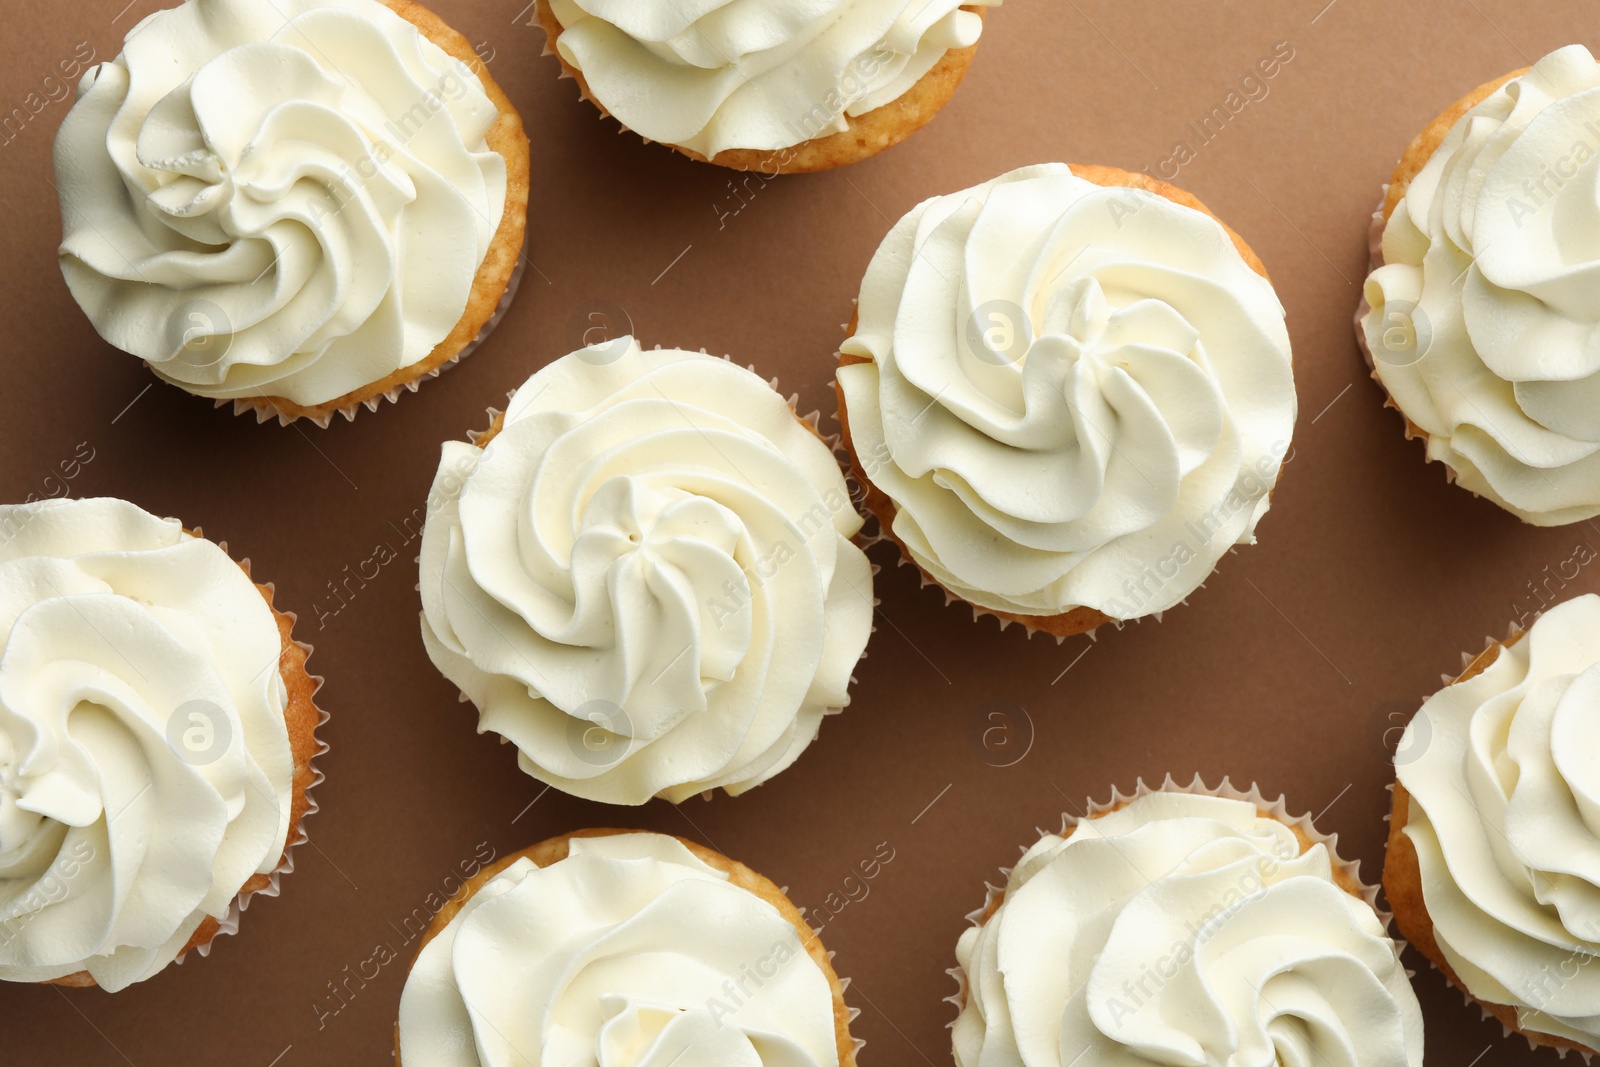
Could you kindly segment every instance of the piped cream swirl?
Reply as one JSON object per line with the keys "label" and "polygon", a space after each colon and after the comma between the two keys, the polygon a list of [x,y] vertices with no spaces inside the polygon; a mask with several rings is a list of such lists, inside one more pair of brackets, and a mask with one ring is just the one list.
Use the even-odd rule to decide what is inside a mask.
{"label": "piped cream swirl", "polygon": [[1536,525],[1559,525],[1600,515],[1600,70],[1587,49],[1574,45],[1557,50],[1495,91],[1459,118],[1400,198],[1382,231],[1381,262],[1364,284],[1367,311],[1359,323],[1377,376],[1407,419],[1427,436],[1427,458],[1447,463],[1461,485]]}
{"label": "piped cream swirl", "polygon": [[[597,102],[623,124],[648,139],[693,150],[709,158],[727,149],[778,150],[849,128],[846,121],[899,99],[947,53],[976,44],[982,30],[982,16],[961,9],[961,0],[712,0],[657,5],[625,0],[550,0],[551,11],[563,28],[553,45],[567,62],[580,71]],[[974,0],[971,6],[998,6],[1001,0]]]}
{"label": "piped cream swirl", "polygon": [[1286,1067],[1421,1067],[1422,1016],[1394,945],[1371,906],[1335,883],[1330,854],[1321,842],[1304,849],[1292,828],[1237,799],[1157,791],[1097,818],[1080,820],[1067,836],[1047,835],[1027,851],[1008,879],[1003,900],[985,922],[962,935],[956,954],[965,977],[966,1003],[952,1030],[957,1067],[1068,1067],[1075,1062],[1136,1067],[1142,1064],[1282,1064]]}
{"label": "piped cream swirl", "polygon": [[823,715],[848,703],[848,684],[872,628],[872,577],[865,554],[849,540],[861,524],[834,456],[764,380],[725,360],[678,350],[644,350],[630,337],[566,355],[534,375],[513,395],[500,432],[484,448],[447,442],[431,494],[421,553],[422,633],[433,663],[480,709],[480,730],[497,732],[517,745],[525,772],[575,795],[613,803],[640,804],[657,795],[676,801],[720,786],[737,795],[789,767],[816,735]]}
{"label": "piped cream swirl", "polygon": [[276,869],[285,848],[291,815],[293,759],[284,716],[288,696],[277,668],[282,643],[272,612],[247,576],[218,546],[119,499],[89,499],[0,506],[0,979],[43,982],[86,971],[107,991],[145,980],[172,962],[207,916],[222,921],[247,880]]}
{"label": "piped cream swirl", "polygon": [[1516,1008],[1519,1027],[1600,1048],[1600,597],[1590,594],[1562,603],[1543,614],[1526,633],[1476,676],[1440,690],[1423,705],[1401,741],[1397,775],[1410,797],[1404,833],[1416,850],[1425,902],[1436,942],[1459,979],[1475,998]]}
{"label": "piped cream swirl", "polygon": [[925,201],[898,222],[877,251],[862,282],[857,329],[841,351],[859,360],[838,370],[855,456],[867,476],[896,506],[892,531],[914,560],[945,588],[982,607],[1029,615],[1053,616],[1083,605],[1120,620],[1167,609],[1192,593],[1233,545],[1251,542],[1290,441],[1296,410],[1288,335],[1273,287],[1246,263],[1222,225],[1203,213],[1141,189],[1102,187],[1074,175],[1064,164],[1047,164],[1013,171],[975,188]]}
{"label": "piped cream swirl", "polygon": [[569,856],[542,868],[522,857],[490,880],[421,952],[402,994],[399,1019],[400,1058],[405,1067],[515,1067],[581,1063],[609,1067],[667,1067],[674,1063],[713,1063],[723,1067],[838,1067],[832,984],[802,944],[799,932],[774,905],[739,885],[671,837],[643,832],[571,839]]}
{"label": "piped cream swirl", "polygon": [[196,394],[217,398],[279,396],[302,405],[331,401],[427,357],[458,323],[506,203],[506,163],[485,141],[498,112],[474,73],[377,0],[189,0],[149,16],[130,32],[121,55],[87,73],[56,141],[55,161],[64,225],[60,264],[70,289],[106,341],[147,361],[161,377]]}

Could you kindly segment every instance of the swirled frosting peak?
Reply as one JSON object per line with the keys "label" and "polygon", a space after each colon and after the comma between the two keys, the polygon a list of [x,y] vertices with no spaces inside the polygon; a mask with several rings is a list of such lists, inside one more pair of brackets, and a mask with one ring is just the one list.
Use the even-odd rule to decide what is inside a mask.
{"label": "swirled frosting peak", "polygon": [[802,943],[800,932],[775,906],[669,836],[637,832],[571,839],[569,856],[541,868],[522,856],[484,885],[421,951],[403,992],[399,1016],[400,1061],[406,1067],[521,1067],[525,1065],[594,1064],[603,1067],[668,1067],[674,1063],[745,1067],[839,1067],[833,985]]}
{"label": "swirled frosting peak", "polygon": [[956,954],[965,976],[966,1002],[952,1030],[957,1067],[1068,1067],[1075,1063],[1137,1067],[1141,1065],[1281,1064],[1285,1067],[1421,1067],[1422,1017],[1397,951],[1372,907],[1337,884],[1329,852],[1321,842],[1304,847],[1293,829],[1242,800],[1157,791],[1101,816],[1079,821],[1067,836],[1045,835],[1010,873],[999,908],[961,937]]}
{"label": "swirled frosting peak", "polygon": [[1518,1027],[1600,1048],[1600,598],[1590,593],[1553,607],[1478,675],[1440,690],[1424,704],[1402,740],[1402,751],[1415,754],[1396,768],[1409,797],[1404,834],[1415,848],[1425,903],[1438,947],[1467,991],[1482,1001],[1516,1008]]}
{"label": "swirled frosting peak", "polygon": [[[899,99],[949,51],[974,45],[982,32],[982,16],[962,9],[960,0],[813,0],[798,4],[777,0],[699,0],[663,5],[624,0],[548,0],[562,29],[553,46],[582,76],[595,100],[626,126],[650,140],[691,149],[709,158],[727,149],[777,150],[847,129],[847,120]],[[998,6],[1001,0],[977,0],[972,6]]]}
{"label": "swirled frosting peak", "polygon": [[474,73],[377,0],[189,0],[149,16],[129,34],[121,55],[87,73],[56,141],[55,162],[64,223],[61,266],[69,287],[105,340],[147,361],[161,377],[194,393],[215,398],[274,396],[309,405],[334,400],[427,357],[458,323],[505,205],[506,163],[485,141],[498,112]]}
{"label": "swirled frosting peak", "polygon": [[858,465],[896,507],[892,531],[911,557],[945,588],[984,608],[1049,617],[1084,605],[1119,620],[1165,610],[1192,593],[1233,545],[1251,542],[1287,449],[1297,408],[1282,309],[1269,283],[1250,268],[1222,225],[1202,212],[1140,189],[1094,185],[1058,163],[1012,171],[975,188],[925,201],[898,222],[877,251],[862,282],[857,330],[845,344],[838,377]]}
{"label": "swirled frosting peak", "polygon": [[863,552],[848,540],[861,525],[832,452],[760,377],[723,359],[677,350],[644,350],[630,337],[563,356],[533,376],[513,395],[500,432],[484,448],[447,442],[431,494],[420,559],[424,641],[435,665],[479,707],[481,727],[515,743],[525,772],[577,796],[638,805],[657,795],[676,801],[720,786],[737,795],[787,768],[816,736],[822,715],[849,702],[846,688],[872,628],[871,570]]}
{"label": "swirled frosting peak", "polygon": [[1381,262],[1363,287],[1368,309],[1360,323],[1375,373],[1408,421],[1427,436],[1427,458],[1447,463],[1461,485],[1536,525],[1564,524],[1600,515],[1600,66],[1583,46],[1573,45],[1553,52],[1463,114],[1405,189],[1382,231]]}
{"label": "swirled frosting peak", "polygon": [[249,578],[219,547],[121,500],[87,499],[0,506],[0,980],[45,982],[84,971],[112,992],[150,977],[173,961],[206,917],[223,919],[247,880],[275,870],[285,849],[291,815],[293,760],[284,714],[288,696],[277,668],[282,643],[272,612]]}

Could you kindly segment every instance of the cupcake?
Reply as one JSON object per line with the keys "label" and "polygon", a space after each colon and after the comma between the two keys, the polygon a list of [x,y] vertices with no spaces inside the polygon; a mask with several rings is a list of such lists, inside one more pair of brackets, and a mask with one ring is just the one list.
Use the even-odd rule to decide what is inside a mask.
{"label": "cupcake", "polygon": [[583,97],[646,140],[660,142],[692,158],[732,168],[771,174],[820,171],[860,161],[909,138],[949,102],[972,60],[983,26],[984,8],[999,6],[1001,0],[825,0],[798,6],[773,0],[705,0],[684,7],[599,0],[537,0],[537,14],[565,75],[576,79]]}
{"label": "cupcake", "polygon": [[882,529],[931,582],[986,613],[1061,637],[1161,612],[1185,600],[1236,544],[1251,543],[1289,447],[1297,407],[1283,310],[1257,256],[1193,197],[1169,185],[1116,169],[1045,164],[1013,171],[972,189],[924,201],[895,225],[870,262],[837,376],[839,413],[855,474]]}
{"label": "cupcake", "polygon": [[1600,597],[1590,594],[1561,603],[1505,642],[1491,644],[1461,675],[1424,703],[1401,739],[1383,885],[1401,933],[1467,997],[1531,1043],[1590,1053],[1600,1048],[1600,887]]}
{"label": "cupcake", "polygon": [[956,1067],[1068,1067],[1076,1063],[1133,1067],[1140,1064],[1321,1064],[1330,1067],[1420,1067],[1423,1061],[1423,1018],[1398,952],[1372,902],[1375,895],[1305,818],[1290,818],[1281,800],[1268,804],[1257,791],[1206,790],[1200,782],[1179,790],[1169,778],[1161,790],[1116,797],[1032,845],[958,942],[959,1015],[952,1029]]}
{"label": "cupcake", "polygon": [[508,408],[475,443],[447,442],[429,498],[420,559],[423,640],[434,665],[479,709],[480,732],[493,731],[517,746],[523,771],[549,785],[590,800],[637,806],[658,795],[674,802],[719,788],[739,795],[789,767],[816,736],[823,716],[848,704],[851,675],[872,630],[872,566],[850,539],[862,525],[831,447],[762,378],[724,359],[678,350],[644,350],[629,336],[557,358],[512,394]]}
{"label": "cupcake", "polygon": [[1600,207],[1594,192],[1600,165],[1600,66],[1585,48],[1575,45],[1554,51],[1532,67],[1481,86],[1446,110],[1411,143],[1393,175],[1372,227],[1372,271],[1365,283],[1356,328],[1372,372],[1404,419],[1407,436],[1424,440],[1427,459],[1444,463],[1449,478],[1532,524],[1550,527],[1600,515],[1600,347],[1593,342],[1600,320],[1594,277],[1600,266]]}
{"label": "cupcake", "polygon": [[396,1063],[409,1067],[472,1067],[519,1063],[597,1063],[615,1067],[665,1067],[672,1063],[853,1067],[857,1046],[847,1027],[854,1016],[819,938],[779,887],[747,867],[693,842],[650,832],[589,829],[547,840],[484,870],[436,916],[405,984],[399,1008]]}
{"label": "cupcake", "polygon": [[192,393],[283,423],[304,418],[325,426],[336,411],[351,419],[360,405],[373,409],[464,356],[504,310],[518,276],[528,191],[529,147],[518,115],[463,37],[411,0],[191,0],[147,17],[130,32],[120,56],[87,72],[55,142],[55,168],[64,226],[60,265],[73,295],[106,342],[142,359],[161,378]]}
{"label": "cupcake", "polygon": [[323,717],[312,703],[317,681],[304,670],[308,648],[290,638],[293,617],[273,608],[271,586],[257,586],[223,548],[122,500],[103,498],[0,505],[0,980],[121,989],[150,978],[192,949],[204,956],[217,935],[237,931],[240,913],[254,895],[277,895],[279,875],[293,869],[288,849],[304,839],[303,819],[316,809],[307,792],[321,778],[310,763],[322,750],[313,733]]}

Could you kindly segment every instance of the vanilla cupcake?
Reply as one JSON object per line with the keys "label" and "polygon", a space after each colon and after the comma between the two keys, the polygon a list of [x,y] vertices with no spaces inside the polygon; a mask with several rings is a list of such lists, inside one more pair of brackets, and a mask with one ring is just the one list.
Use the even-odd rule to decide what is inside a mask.
{"label": "vanilla cupcake", "polygon": [[321,778],[311,767],[320,715],[312,701],[317,682],[304,671],[307,648],[289,637],[293,618],[273,608],[271,586],[258,586],[219,546],[124,501],[104,498],[0,506],[0,980],[121,989],[152,977],[191,949],[205,955],[214,937],[237,930],[241,910],[254,894],[277,895],[279,875],[293,869],[287,851],[304,838],[303,819],[316,808],[307,791]]}
{"label": "vanilla cupcake", "polygon": [[1356,328],[1374,375],[1405,419],[1407,436],[1424,440],[1427,459],[1442,462],[1452,480],[1532,524],[1550,527],[1600,515],[1600,347],[1593,342],[1600,320],[1595,274],[1600,268],[1600,205],[1594,192],[1600,168],[1600,66],[1585,48],[1575,45],[1552,52],[1533,67],[1485,84],[1447,109],[1411,143],[1392,177],[1372,228],[1372,263]]}
{"label": "vanilla cupcake", "polygon": [[565,355],[537,373],[512,395],[508,409],[476,443],[447,442],[429,500],[420,558],[423,640],[434,665],[480,710],[480,725],[517,745],[523,770],[549,785],[591,800],[638,805],[657,795],[676,802],[720,787],[739,795],[789,767],[816,736],[823,716],[846,705],[851,674],[872,629],[872,566],[850,539],[862,525],[832,451],[765,380],[724,359],[678,350],[643,350],[630,336]]}
{"label": "vanilla cupcake", "polygon": [[972,60],[983,26],[984,8],[1000,6],[1001,0],[823,0],[798,6],[775,0],[700,0],[687,6],[632,3],[621,0],[537,0],[537,14],[566,76],[576,78],[583,96],[646,140],[661,142],[694,159],[769,174],[819,171],[863,160],[911,136],[949,102]]}
{"label": "vanilla cupcake", "polygon": [[1161,612],[1185,600],[1235,545],[1251,543],[1288,450],[1297,408],[1284,312],[1255,254],[1195,199],[1172,186],[1116,169],[1045,164],[1016,170],[971,189],[925,200],[895,225],[870,262],[837,377],[840,417],[856,475],[883,530],[928,579],[980,610],[1061,637]]}
{"label": "vanilla cupcake", "polygon": [[638,831],[586,830],[544,841],[481,872],[433,921],[405,985],[399,1009],[396,1062],[407,1067],[491,1067],[527,1063],[598,1063],[613,1067],[663,1067],[675,1063],[799,1067],[853,1067],[858,1046],[847,1029],[856,1012],[847,1008],[827,951],[782,890],[746,866],[685,839]]}
{"label": "vanilla cupcake", "polygon": [[1494,1017],[1535,1044],[1590,1053],[1600,1048],[1600,842],[1600,598],[1590,593],[1559,604],[1506,642],[1491,644],[1457,679],[1425,701],[1400,742],[1384,884],[1400,932],[1456,986]]}
{"label": "vanilla cupcake", "polygon": [[1423,1061],[1423,1019],[1398,952],[1372,902],[1374,895],[1305,818],[1290,818],[1281,800],[1268,805],[1257,791],[1178,789],[1169,779],[1161,791],[1145,790],[1092,809],[1087,818],[1065,818],[1061,835],[1045,834],[1022,858],[958,942],[959,1015],[952,1029],[957,1067],[1070,1067],[1074,1063],[1136,1067],[1141,1064],[1321,1064],[1327,1067],[1420,1067]]}
{"label": "vanilla cupcake", "polygon": [[520,263],[528,189],[529,147],[518,115],[463,37],[413,0],[189,0],[143,19],[129,34],[120,56],[87,72],[55,142],[55,170],[65,228],[59,259],[68,287],[104,339],[145,361],[160,378],[195,394],[285,423],[301,417],[320,423],[393,398],[465,355],[508,303]]}

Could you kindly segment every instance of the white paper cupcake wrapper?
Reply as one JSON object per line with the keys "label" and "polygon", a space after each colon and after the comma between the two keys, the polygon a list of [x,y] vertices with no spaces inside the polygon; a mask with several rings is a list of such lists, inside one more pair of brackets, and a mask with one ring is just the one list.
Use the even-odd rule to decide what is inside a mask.
{"label": "white paper cupcake wrapper", "polygon": [[[1401,414],[1405,439],[1427,442],[1428,434],[1413,431],[1411,421],[1399,407],[1378,374],[1374,355],[1368,342],[1362,323],[1372,309],[1363,289],[1353,321],[1358,346],[1372,378],[1383,392],[1384,400],[1383,406]],[[1382,237],[1387,224],[1383,211],[1390,183],[1385,183],[1378,205],[1373,214],[1368,232],[1369,248],[1369,274],[1383,266],[1385,262],[1382,251]],[[1447,484],[1457,483],[1457,471],[1447,463],[1438,461],[1444,470]]]}
{"label": "white paper cupcake wrapper", "polygon": [[[416,377],[407,380],[385,392],[336,410],[348,421],[353,421],[361,407],[375,412],[385,400],[393,404],[404,393],[417,391],[423,381],[435,378],[474,352],[490,335],[507,313],[520,286],[527,265],[526,242],[519,250],[516,262],[505,289],[495,309],[476,336],[445,362]],[[235,415],[254,415],[258,424],[275,418],[281,427],[303,420],[326,430],[332,423],[332,413],[321,416],[291,416],[270,407],[253,405],[250,401],[257,398],[222,398],[214,401],[214,407],[221,408],[231,403]]]}
{"label": "white paper cupcake wrapper", "polygon": [[[1372,908],[1390,937],[1396,957],[1404,965],[1401,955],[1406,943],[1392,935],[1392,914],[1378,904],[1379,886],[1368,884],[1359,877],[1360,863],[1343,859],[1337,850],[1338,834],[1325,834],[1317,830],[1309,815],[1292,816],[1283,795],[1269,801],[1254,782],[1247,790],[1240,790],[1225,776],[1217,787],[1208,787],[1198,773],[1188,784],[1179,784],[1169,773],[1159,786],[1151,786],[1139,777],[1132,793],[1125,793],[1113,785],[1111,797],[1107,802],[1087,801],[1082,816],[1063,812],[1060,836],[1066,836],[1080,823],[1153,793],[1176,793],[1217,797],[1249,803],[1272,818],[1299,832],[1314,845],[1321,844],[1327,849],[1335,874],[1342,876],[1358,889],[1358,895]],[[965,916],[971,926],[981,927],[990,908],[1003,898],[1012,868],[1002,866],[1000,886],[985,882],[985,903]],[[968,986],[964,970],[958,965],[946,971],[957,983],[957,992],[944,999],[959,1011],[966,1006]],[[1038,835],[1041,839],[1049,832],[1038,828]]]}
{"label": "white paper cupcake wrapper", "polygon": [[[1369,275],[1384,265],[1381,245],[1383,232],[1386,226],[1383,210],[1390,184],[1385,183],[1379,202],[1371,217],[1368,233],[1369,255]],[[1360,350],[1372,376],[1376,379],[1375,360],[1361,323],[1372,309],[1363,286],[1360,300],[1354,316],[1354,327]],[[1393,406],[1391,401],[1387,406]]]}
{"label": "white paper cupcake wrapper", "polygon": [[1423,960],[1447,987],[1461,995],[1466,1006],[1479,1012],[1483,1020],[1500,1027],[1503,1040],[1518,1037],[1525,1041],[1530,1050],[1542,1050],[1552,1052],[1564,1060],[1569,1053],[1576,1053],[1587,1064],[1593,1060],[1593,1052],[1549,1045],[1538,1042],[1528,1033],[1508,1026],[1463,988],[1447,978],[1434,961],[1423,956]]}
{"label": "white paper cupcake wrapper", "polygon": [[[853,1045],[852,1057],[856,1060],[867,1043],[853,1032],[850,1034]],[[800,905],[795,905],[812,933],[820,939],[822,935],[822,929],[809,927],[808,908]],[[861,1013],[861,1009],[846,1003],[847,1025],[853,1025]],[[847,976],[839,976],[835,968],[835,973],[839,981],[842,995],[848,994],[852,979]],[[825,949],[825,954],[831,966],[837,953],[831,949]],[[779,889],[785,896],[789,897],[789,887],[783,886]],[[842,1067],[854,1067],[854,1063],[840,1066]]]}
{"label": "white paper cupcake wrapper", "polygon": [[[1368,232],[1369,260],[1369,274],[1382,267],[1385,263],[1382,251],[1382,239],[1387,223],[1383,210],[1390,184],[1384,182],[1378,203],[1371,217]],[[1373,378],[1377,380],[1375,360],[1361,323],[1372,309],[1363,285],[1361,297],[1354,318],[1354,326],[1359,348]],[[1396,407],[1386,393],[1387,407]],[[1411,436],[1408,425],[1407,436]]]}
{"label": "white paper cupcake wrapper", "polygon": [[[894,539],[883,532],[874,515],[868,525],[876,532],[857,536],[856,541],[864,550],[882,542],[891,545],[895,553],[897,566],[912,568],[918,579],[920,588],[933,587],[941,593],[946,607],[957,606],[970,608],[974,622],[987,618],[995,619],[1001,632],[1014,625],[1021,629],[1027,639],[1037,636],[1054,639],[1058,646],[1075,637],[1083,637],[1097,642],[1100,628],[1108,626],[1118,631],[1128,626],[1147,622],[1161,623],[1166,612],[1187,606],[1188,597],[1184,598],[1171,608],[1128,619],[1110,619],[1099,626],[1070,635],[1058,635],[1032,626],[1016,618],[1005,617],[992,610],[977,605],[951,592],[929,576],[907,556],[905,551]],[[1196,592],[1205,588],[1205,581],[1196,586]],[[1235,550],[1230,548],[1228,554]]]}
{"label": "white paper cupcake wrapper", "polygon": [[[821,427],[822,413],[818,408],[806,416],[798,416],[799,395],[796,391],[786,398],[791,411],[814,432],[837,458],[844,451],[840,433],[824,433]],[[877,595],[877,578],[882,568],[869,560],[872,587],[869,591],[874,620],[871,627],[868,641],[852,670],[849,683],[852,687],[860,684],[853,671],[870,655],[871,638],[877,634],[876,617],[882,601]],[[852,540],[865,552],[871,542],[864,539],[862,534],[873,521],[873,517],[863,512],[851,487],[853,480],[847,467],[843,473],[853,509],[863,521],[863,527]],[[845,709],[840,706],[826,708],[825,718],[841,714]],[[782,395],[778,378],[774,377],[767,381],[772,389]],[[759,373],[752,364],[746,367],[754,373]],[[864,1043],[858,1039],[857,1052]],[[856,1015],[860,1009],[851,1009]]]}
{"label": "white paper cupcake wrapper", "polygon": [[[316,765],[316,760],[330,752],[330,744],[319,734],[331,715],[318,705],[316,747],[310,762],[312,777],[305,793],[307,807],[296,828],[293,840],[287,842],[278,864],[268,875],[268,885],[258,890],[239,893],[231,904],[227,915],[218,920],[219,928],[210,940],[190,950],[202,958],[208,957],[218,938],[238,934],[242,914],[255,897],[277,897],[280,893],[282,877],[293,872],[295,868],[294,849],[310,840],[305,821],[319,811],[320,806],[314,795],[315,788],[325,780],[325,775]],[[293,637],[292,627],[299,621],[296,613],[279,608],[275,610],[291,620],[291,642],[305,653],[307,667],[314,650],[312,645]],[[313,685],[312,698],[322,688],[324,678],[307,670]],[[236,562],[250,575],[250,562],[247,558]],[[172,963],[182,965],[188,955],[188,951],[179,954]],[[261,583],[275,596],[275,583]],[[192,529],[196,536],[203,536],[201,529],[197,527]],[[226,542],[218,542],[219,546],[227,552]]]}
{"label": "white paper cupcake wrapper", "polygon": [[[1520,1037],[1526,1042],[1531,1050],[1545,1050],[1555,1052],[1562,1060],[1571,1052],[1576,1052],[1586,1064],[1591,1062],[1596,1052],[1588,1050],[1576,1050],[1543,1044],[1535,1040],[1529,1033],[1509,1026],[1491,1012],[1462,985],[1450,980],[1434,961],[1418,951],[1418,955],[1447,987],[1461,995],[1465,1004],[1479,1012],[1484,1021],[1499,1025],[1503,1038]],[[1477,653],[1461,652],[1461,670],[1457,675],[1441,674],[1441,680],[1444,687],[1454,684],[1476,659],[1490,648],[1507,646],[1528,629],[1513,620],[1508,626],[1507,634],[1504,640],[1486,636],[1484,647]],[[1390,783],[1386,788],[1391,795],[1391,800],[1382,817],[1385,827],[1385,840],[1388,835],[1388,826],[1392,821],[1394,784]],[[1418,701],[1418,709],[1434,694],[1427,694]],[[1534,614],[1535,619],[1544,612]]]}
{"label": "white paper cupcake wrapper", "polygon": [[[821,427],[822,415],[820,408],[805,416],[799,416],[799,392],[794,392],[785,398],[790,409],[800,421],[807,425],[836,458],[844,450],[840,433],[824,433]],[[869,592],[874,619],[868,641],[852,670],[850,681],[851,686],[858,684],[853,670],[867,657],[872,635],[877,634],[876,615],[882,600],[876,595],[876,578],[882,568],[869,562],[870,570],[874,585]],[[844,476],[852,507],[863,521],[863,530],[871,523],[871,516],[863,513],[856,500],[849,471],[845,469]],[[765,380],[774,392],[783,395],[779,379],[775,376]],[[826,708],[825,718],[841,714],[845,709],[840,706]],[[744,368],[759,376],[761,372],[752,364],[746,364]],[[862,543],[859,531],[853,541],[865,551],[867,546]],[[718,358],[733,362],[732,358],[726,354]],[[709,354],[703,347],[701,353]],[[860,1009],[851,1009],[858,1014]]]}
{"label": "white paper cupcake wrapper", "polygon": [[[1586,1064],[1592,1061],[1593,1052],[1556,1047],[1537,1042],[1530,1034],[1508,1026],[1462,986],[1450,980],[1433,960],[1418,951],[1417,955],[1446,987],[1459,994],[1468,1008],[1477,1010],[1484,1021],[1500,1026],[1502,1038],[1521,1037],[1531,1050],[1543,1050],[1555,1052],[1560,1058],[1565,1059],[1569,1052],[1577,1052]],[[1386,825],[1391,821],[1392,801],[1389,809],[1382,817]],[[1393,795],[1393,783],[1385,788]],[[1414,975],[1418,972],[1408,969],[1408,973]],[[1467,657],[1467,662],[1473,657]]]}

